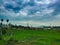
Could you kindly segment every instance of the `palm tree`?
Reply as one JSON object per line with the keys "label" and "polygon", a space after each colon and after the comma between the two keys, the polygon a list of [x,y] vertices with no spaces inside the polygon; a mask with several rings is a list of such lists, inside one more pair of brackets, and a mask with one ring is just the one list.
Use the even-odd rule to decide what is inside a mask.
{"label": "palm tree", "polygon": [[4,20],[2,18],[1,20],[1,27],[2,25],[2,24]]}
{"label": "palm tree", "polygon": [[0,33],[1,35],[0,39],[2,39],[2,24],[4,20],[2,18],[1,21],[1,28]]}
{"label": "palm tree", "polygon": [[9,19],[6,20],[7,24],[7,29],[9,27],[9,23],[8,25]]}
{"label": "palm tree", "polygon": [[1,36],[2,34],[2,24],[4,20],[2,18],[1,20]]}
{"label": "palm tree", "polygon": [[6,21],[8,25],[9,19],[6,20]]}

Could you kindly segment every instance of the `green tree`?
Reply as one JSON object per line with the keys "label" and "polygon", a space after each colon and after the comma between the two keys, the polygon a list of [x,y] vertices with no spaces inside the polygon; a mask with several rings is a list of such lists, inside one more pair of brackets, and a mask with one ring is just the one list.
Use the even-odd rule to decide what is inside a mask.
{"label": "green tree", "polygon": [[8,25],[9,19],[6,20],[6,21]]}
{"label": "green tree", "polygon": [[2,24],[4,20],[2,18],[1,20],[1,27],[2,25]]}
{"label": "green tree", "polygon": [[2,38],[2,24],[4,20],[2,18],[1,20],[1,24],[0,35],[0,41]]}

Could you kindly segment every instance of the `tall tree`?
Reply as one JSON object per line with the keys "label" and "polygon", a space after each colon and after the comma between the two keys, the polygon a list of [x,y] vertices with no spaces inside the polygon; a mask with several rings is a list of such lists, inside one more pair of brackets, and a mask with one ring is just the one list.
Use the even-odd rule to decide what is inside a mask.
{"label": "tall tree", "polygon": [[1,20],[1,27],[2,25],[2,24],[4,20],[2,18]]}
{"label": "tall tree", "polygon": [[0,39],[2,39],[2,24],[4,20],[2,18],[1,20],[1,28],[0,32],[1,36],[0,34]]}
{"label": "tall tree", "polygon": [[9,19],[6,20],[6,21],[8,25]]}
{"label": "tall tree", "polygon": [[1,36],[2,34],[2,25],[4,20],[2,18],[1,20]]}

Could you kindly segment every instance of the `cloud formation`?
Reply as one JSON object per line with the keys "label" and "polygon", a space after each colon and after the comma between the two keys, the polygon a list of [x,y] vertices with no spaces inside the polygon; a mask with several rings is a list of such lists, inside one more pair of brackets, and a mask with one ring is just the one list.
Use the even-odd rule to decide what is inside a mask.
{"label": "cloud formation", "polygon": [[[59,19],[60,19],[60,9],[59,10],[60,6],[60,0],[0,0],[0,18],[4,18],[5,19],[9,18],[11,20],[23,21],[27,20],[26,21],[32,20],[34,21],[45,22],[51,22],[56,20],[57,22],[57,19],[60,23]],[[58,18],[58,17],[59,17],[59,18]]]}

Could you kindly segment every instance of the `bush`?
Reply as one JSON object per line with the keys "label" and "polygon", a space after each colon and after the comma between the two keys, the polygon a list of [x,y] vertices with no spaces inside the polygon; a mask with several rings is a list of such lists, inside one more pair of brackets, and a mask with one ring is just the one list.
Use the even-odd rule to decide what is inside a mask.
{"label": "bush", "polygon": [[0,36],[0,40],[2,40],[2,36]]}
{"label": "bush", "polygon": [[6,30],[2,30],[2,33],[3,35],[6,34]]}
{"label": "bush", "polygon": [[10,40],[8,40],[6,45],[13,45],[17,44],[18,40],[14,40],[13,38],[10,38]]}

